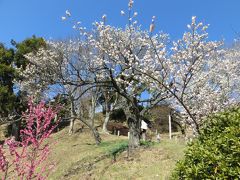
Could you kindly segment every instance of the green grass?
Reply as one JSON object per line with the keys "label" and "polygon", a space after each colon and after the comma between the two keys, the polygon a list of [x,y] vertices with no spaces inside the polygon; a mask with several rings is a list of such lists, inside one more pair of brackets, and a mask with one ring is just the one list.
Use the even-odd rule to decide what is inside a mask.
{"label": "green grass", "polygon": [[181,159],[183,156],[183,152],[185,145],[174,141],[164,140],[160,144],[155,144],[148,148],[142,148],[137,151],[133,159],[128,160],[123,156],[113,164],[109,166],[106,172],[102,175],[100,179],[164,179],[164,180],[169,178],[177,160]]}
{"label": "green grass", "polygon": [[[159,143],[144,142],[142,147],[137,150],[131,158],[127,158],[127,151],[125,151],[127,146],[127,138],[122,136],[117,136],[101,134],[103,141],[99,146],[96,146],[89,132],[77,133],[70,136],[67,133],[67,128],[53,135],[53,139],[57,140],[57,144],[53,148],[53,152],[51,158],[58,162],[56,168],[50,175],[49,179],[77,179],[103,179],[101,180],[110,179],[169,179],[171,172],[175,166],[176,161],[183,157],[183,151],[185,147],[185,142],[178,142],[174,140],[163,140]],[[116,161],[114,161],[114,156],[116,156]]]}

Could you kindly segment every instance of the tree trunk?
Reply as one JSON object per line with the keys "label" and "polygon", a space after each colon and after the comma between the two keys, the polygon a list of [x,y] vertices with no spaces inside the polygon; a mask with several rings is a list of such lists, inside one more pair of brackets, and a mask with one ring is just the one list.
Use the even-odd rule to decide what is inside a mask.
{"label": "tree trunk", "polygon": [[134,104],[127,107],[125,113],[127,117],[129,130],[130,135],[129,136],[129,152],[131,155],[131,151],[136,148],[140,146],[141,130],[141,125],[140,112],[137,105],[136,101],[133,100]]}
{"label": "tree trunk", "polygon": [[12,127],[11,132],[12,136],[14,136],[16,141],[19,141],[20,139],[20,129],[21,121],[17,121],[17,122],[12,123]]}
{"label": "tree trunk", "polygon": [[89,126],[92,131],[96,144],[98,145],[102,142],[101,141],[100,135],[96,127],[95,126],[95,120],[94,122],[95,115],[96,103],[97,99],[96,95],[94,96],[92,96],[91,103],[90,113],[91,125]]}
{"label": "tree trunk", "polygon": [[73,118],[77,116],[76,115],[74,103],[72,99],[71,104],[71,116],[69,130],[69,135],[72,135],[74,131],[74,126],[75,118]]}
{"label": "tree trunk", "polygon": [[101,138],[98,131],[96,127],[95,127],[91,129],[96,143],[98,146],[101,142]]}
{"label": "tree trunk", "polygon": [[102,132],[109,134],[107,129],[107,125],[109,121],[110,117],[111,109],[111,105],[109,101],[106,101],[105,104],[105,117],[102,130],[104,131]]}
{"label": "tree trunk", "polygon": [[74,125],[75,119],[71,118],[70,121],[69,131],[69,135],[72,135],[74,131]]}
{"label": "tree trunk", "polygon": [[[102,129],[104,133],[110,134],[109,133],[107,130],[107,125],[109,121],[111,112],[113,111],[118,101],[118,96],[117,92],[115,96],[116,98],[114,102],[111,102],[111,98],[109,94],[111,94],[107,91],[104,96],[105,96],[105,102],[103,108],[103,109],[105,112],[105,117]],[[114,96],[113,94],[112,96]]]}
{"label": "tree trunk", "polygon": [[87,121],[82,118],[80,119],[78,119],[82,122],[91,130],[96,143],[98,146],[101,142],[101,138],[99,133],[96,127],[91,126],[91,124],[87,122]]}
{"label": "tree trunk", "polygon": [[89,111],[89,115],[91,122],[91,127],[94,127],[95,126],[94,119],[95,115],[96,101],[96,97],[92,96],[91,101],[90,110]]}
{"label": "tree trunk", "polygon": [[140,130],[140,123],[141,123],[140,119],[132,119],[130,116],[128,119],[129,133],[130,131],[129,142],[129,148],[132,149],[136,148],[140,146],[140,135],[141,137]]}
{"label": "tree trunk", "polygon": [[109,112],[106,111],[105,117],[103,125],[103,132],[108,134],[107,125],[109,121],[110,117],[110,112],[108,111]]}

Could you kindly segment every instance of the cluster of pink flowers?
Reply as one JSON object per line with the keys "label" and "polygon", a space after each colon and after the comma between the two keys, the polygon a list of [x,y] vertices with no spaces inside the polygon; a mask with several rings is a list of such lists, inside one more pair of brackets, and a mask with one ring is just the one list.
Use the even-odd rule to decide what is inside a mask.
{"label": "cluster of pink flowers", "polygon": [[26,113],[23,114],[23,118],[26,119],[26,127],[20,131],[21,137],[21,141],[17,142],[14,138],[7,139],[5,142],[6,149],[3,148],[3,146],[0,146],[0,170],[5,173],[2,179],[5,179],[10,176],[17,176],[21,179],[46,179],[49,173],[54,166],[54,163],[48,160],[48,156],[50,152],[50,141],[45,142],[50,136],[56,127],[59,121],[53,122],[57,114],[57,111],[50,107],[46,107],[44,102],[40,102],[39,104],[35,105],[29,100],[29,108]]}
{"label": "cluster of pink flowers", "polygon": [[2,145],[0,147],[0,168],[2,171],[6,171],[6,167],[8,163],[5,156],[5,153],[4,153]]}

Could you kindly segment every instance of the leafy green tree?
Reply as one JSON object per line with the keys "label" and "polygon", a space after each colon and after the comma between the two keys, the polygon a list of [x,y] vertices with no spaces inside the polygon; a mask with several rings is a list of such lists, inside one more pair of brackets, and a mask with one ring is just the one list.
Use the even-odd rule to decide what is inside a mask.
{"label": "leafy green tree", "polygon": [[[17,95],[19,98],[16,98],[16,96],[13,91],[13,87],[14,85],[13,80],[18,77],[17,76],[15,69],[16,65],[19,69],[20,67],[24,70],[28,62],[26,58],[24,56],[28,53],[33,52],[37,52],[38,49],[42,47],[46,47],[46,44],[43,38],[38,38],[34,36],[32,37],[27,39],[19,43],[16,43],[16,42],[12,40],[12,44],[14,45],[16,49],[15,50],[11,48],[10,49],[6,48],[3,44],[0,44],[0,116],[4,117],[14,110],[14,106],[18,107],[20,105],[19,103],[23,102],[20,98],[23,97],[19,91]],[[25,108],[21,108],[16,108],[20,110]]]}
{"label": "leafy green tree", "polygon": [[[27,103],[26,94],[27,93],[19,91],[14,93],[14,84],[13,80],[21,77],[17,74],[16,67],[21,68],[23,72],[27,64],[29,63],[25,57],[25,55],[31,52],[37,52],[39,48],[47,46],[43,38],[38,38],[34,36],[18,43],[12,40],[12,44],[16,49],[10,48],[11,49],[6,48],[3,44],[0,44],[0,116],[2,123],[5,123],[14,120],[18,119],[21,113],[26,110]],[[16,140],[19,139],[19,133],[21,122],[17,121],[13,123],[12,122],[9,128],[11,134],[15,136]],[[9,119],[8,115],[15,115],[15,119]]]}
{"label": "leafy green tree", "polygon": [[[43,38],[39,38],[35,36],[30,37],[32,38],[28,38],[19,43],[18,43],[13,40],[11,42],[14,47],[15,47],[14,56],[14,67],[22,68],[21,69],[23,72],[29,62],[28,61],[25,57],[26,54],[31,53],[36,53],[40,48],[45,47],[46,47],[46,44]],[[17,114],[21,114],[22,112],[26,110],[27,106],[27,94],[26,92],[18,91],[17,95],[16,93],[16,98],[14,103],[15,105],[14,110]],[[16,122],[12,123],[11,134],[14,135],[16,140],[18,140],[20,131],[21,121]],[[15,77],[16,79],[21,78],[17,73]]]}
{"label": "leafy green tree", "polygon": [[42,48],[46,47],[46,43],[44,39],[40,37],[33,36],[30,38],[28,38],[23,41],[19,43],[18,43],[13,40],[11,41],[13,46],[15,46],[16,50],[15,52],[14,59],[15,64],[19,69],[20,67],[23,68],[25,70],[27,63],[28,65],[28,60],[23,56],[31,52],[35,53],[40,49],[38,48]]}
{"label": "leafy green tree", "polygon": [[16,97],[13,92],[13,80],[15,76],[15,71],[13,66],[14,56],[14,50],[12,49],[8,49],[2,44],[0,44],[0,117],[4,117],[8,115],[13,109],[14,108],[14,104]]}

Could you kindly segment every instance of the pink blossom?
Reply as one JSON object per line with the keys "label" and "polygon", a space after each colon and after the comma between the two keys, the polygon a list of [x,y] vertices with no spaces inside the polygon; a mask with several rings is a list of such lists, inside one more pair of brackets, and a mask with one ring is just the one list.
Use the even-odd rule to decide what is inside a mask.
{"label": "pink blossom", "polygon": [[0,170],[4,172],[4,177],[1,178],[5,180],[8,174],[8,169],[10,166],[14,166],[14,171],[20,179],[30,179],[34,178],[41,179],[46,179],[47,175],[49,174],[48,171],[52,170],[54,162],[49,164],[44,163],[47,159],[51,151],[49,142],[45,142],[50,136],[56,127],[58,123],[57,121],[53,126],[53,118],[57,115],[57,111],[49,107],[46,107],[44,102],[34,105],[32,101],[29,101],[29,108],[27,112],[22,116],[26,121],[26,127],[20,131],[21,137],[21,141],[17,142],[13,137],[5,141],[5,143],[8,147],[6,151],[14,158],[9,158],[9,162],[1,145],[0,148]]}

